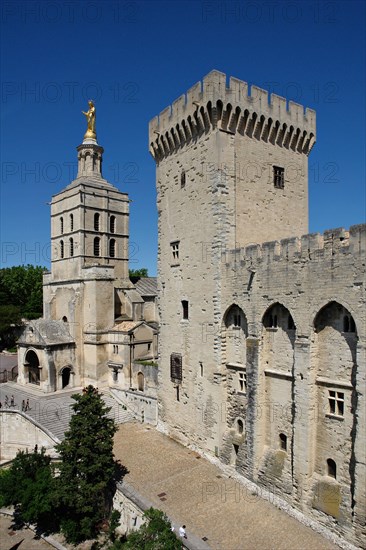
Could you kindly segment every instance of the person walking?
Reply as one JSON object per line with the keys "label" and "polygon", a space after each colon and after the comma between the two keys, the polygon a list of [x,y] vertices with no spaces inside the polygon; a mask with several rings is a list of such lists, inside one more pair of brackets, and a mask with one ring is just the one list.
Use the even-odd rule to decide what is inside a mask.
{"label": "person walking", "polygon": [[4,406],[7,407],[9,406],[9,400],[7,395],[5,395],[5,399]]}
{"label": "person walking", "polygon": [[185,538],[187,538],[185,528],[186,530],[186,526],[184,525],[179,528],[179,533],[180,537]]}
{"label": "person walking", "polygon": [[13,394],[11,397],[10,406],[13,407],[15,406],[15,402]]}
{"label": "person walking", "polygon": [[25,411],[26,411],[30,410],[29,399],[28,397],[25,405]]}
{"label": "person walking", "polygon": [[25,401],[23,398],[22,403],[22,405],[21,410],[24,411],[25,411],[25,405],[26,407],[25,402]]}

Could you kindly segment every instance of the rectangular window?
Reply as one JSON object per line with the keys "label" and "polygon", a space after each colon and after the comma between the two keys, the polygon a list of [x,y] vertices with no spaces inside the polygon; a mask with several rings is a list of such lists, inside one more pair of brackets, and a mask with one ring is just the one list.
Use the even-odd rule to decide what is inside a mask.
{"label": "rectangular window", "polygon": [[331,414],[339,416],[344,416],[344,393],[333,390],[329,390],[328,392],[329,412]]}
{"label": "rectangular window", "polygon": [[284,169],[283,167],[273,166],[273,177],[274,187],[277,188],[283,189],[284,187]]}
{"label": "rectangular window", "polygon": [[246,393],[247,387],[247,380],[246,371],[240,371],[238,372],[239,386],[239,391],[243,393]]}
{"label": "rectangular window", "polygon": [[179,260],[179,241],[175,241],[171,243],[172,259],[175,263],[176,262]]}
{"label": "rectangular window", "polygon": [[171,378],[175,380],[182,380],[182,355],[177,353],[172,353],[170,359]]}
{"label": "rectangular window", "polygon": [[182,315],[183,319],[188,320],[189,316],[189,304],[187,300],[182,300]]}

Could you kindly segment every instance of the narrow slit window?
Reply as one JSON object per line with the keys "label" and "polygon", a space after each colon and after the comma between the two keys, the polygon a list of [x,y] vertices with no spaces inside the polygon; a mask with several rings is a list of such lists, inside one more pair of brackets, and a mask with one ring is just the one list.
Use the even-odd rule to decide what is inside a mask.
{"label": "narrow slit window", "polygon": [[94,216],[94,229],[95,231],[99,231],[100,229],[100,215],[99,213],[95,213]]}
{"label": "narrow slit window", "polygon": [[60,233],[63,234],[64,230],[64,221],[62,216],[60,219]]}
{"label": "narrow slit window", "polygon": [[70,238],[69,243],[70,253],[70,257],[73,257],[74,255],[74,243],[73,238]]}
{"label": "narrow slit window", "polygon": [[180,182],[181,184],[181,188],[184,188],[186,184],[186,172],[183,170],[181,173],[181,178]]}
{"label": "narrow slit window", "polygon": [[74,229],[74,219],[73,214],[70,214],[70,231],[73,231]]}
{"label": "narrow slit window", "polygon": [[63,258],[64,258],[64,242],[62,239],[60,242],[60,257]]}
{"label": "narrow slit window", "polygon": [[184,320],[188,320],[189,318],[189,302],[186,300],[182,300],[182,317]]}
{"label": "narrow slit window", "polygon": [[116,218],[113,214],[110,218],[110,233],[115,233],[116,229]]}

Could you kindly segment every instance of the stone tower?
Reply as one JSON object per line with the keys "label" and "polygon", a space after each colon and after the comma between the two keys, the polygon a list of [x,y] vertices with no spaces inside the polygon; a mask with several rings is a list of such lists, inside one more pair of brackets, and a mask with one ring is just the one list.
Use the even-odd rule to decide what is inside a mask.
{"label": "stone tower", "polygon": [[[315,112],[290,101],[288,109],[285,99],[253,86],[249,96],[246,82],[231,77],[228,87],[225,74],[214,70],[150,122],[149,130],[150,151],[156,162],[157,200],[159,223],[158,273],[160,281],[160,316],[163,321],[160,334],[161,422],[169,426],[169,431],[184,440],[184,433],[196,440],[204,440],[211,450],[217,449],[221,438],[220,427],[209,435],[203,419],[205,407],[210,403],[220,404],[221,359],[219,347],[207,345],[221,319],[221,265],[223,252],[253,243],[276,240],[308,232],[308,155],[315,141]],[[173,376],[174,363],[178,374]]]}

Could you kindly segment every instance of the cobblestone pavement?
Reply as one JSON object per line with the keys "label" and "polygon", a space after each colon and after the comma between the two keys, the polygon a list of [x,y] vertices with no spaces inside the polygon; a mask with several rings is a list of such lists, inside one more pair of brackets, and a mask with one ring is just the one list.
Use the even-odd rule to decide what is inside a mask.
{"label": "cobblestone pavement", "polygon": [[53,547],[41,539],[35,539],[35,535],[33,531],[26,528],[14,531],[11,526],[12,522],[11,517],[0,515],[0,546],[1,550],[9,550],[18,543],[20,543],[19,550],[51,550]]}
{"label": "cobblestone pavement", "polygon": [[322,536],[261,498],[253,495],[244,487],[233,479],[227,478],[221,470],[191,450],[179,444],[146,425],[128,423],[120,426],[115,438],[115,455],[129,471],[125,478],[142,496],[152,502],[154,506],[165,511],[172,521],[187,525],[187,530],[200,538],[207,537],[207,543],[214,550],[327,550],[339,548]]}

